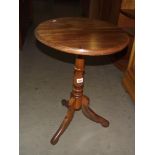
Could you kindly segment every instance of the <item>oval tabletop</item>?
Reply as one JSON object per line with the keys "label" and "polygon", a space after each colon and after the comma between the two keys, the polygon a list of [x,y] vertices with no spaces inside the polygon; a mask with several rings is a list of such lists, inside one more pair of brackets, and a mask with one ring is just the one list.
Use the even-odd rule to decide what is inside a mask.
{"label": "oval tabletop", "polygon": [[104,21],[87,19],[88,18],[71,17],[67,17],[65,18],[52,19],[39,24],[38,26],[35,30],[35,35],[38,40],[44,44],[55,49],[59,50],[63,52],[75,54],[80,55],[88,55],[92,56],[99,55],[107,55],[118,52],[125,48],[128,45],[129,39],[128,35],[120,28]]}

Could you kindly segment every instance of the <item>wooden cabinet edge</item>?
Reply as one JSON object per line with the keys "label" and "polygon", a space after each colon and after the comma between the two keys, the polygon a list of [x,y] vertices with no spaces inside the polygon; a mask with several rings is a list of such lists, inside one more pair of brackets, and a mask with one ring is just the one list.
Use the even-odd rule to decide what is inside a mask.
{"label": "wooden cabinet edge", "polygon": [[123,77],[122,83],[125,89],[129,94],[132,100],[135,101],[135,85],[132,78],[129,73],[128,70],[125,74],[124,79]]}
{"label": "wooden cabinet edge", "polygon": [[129,61],[127,69],[125,72],[122,82],[123,85],[125,89],[129,94],[133,101],[135,101],[135,74],[133,69],[135,62],[135,41],[133,44],[132,50],[131,52]]}

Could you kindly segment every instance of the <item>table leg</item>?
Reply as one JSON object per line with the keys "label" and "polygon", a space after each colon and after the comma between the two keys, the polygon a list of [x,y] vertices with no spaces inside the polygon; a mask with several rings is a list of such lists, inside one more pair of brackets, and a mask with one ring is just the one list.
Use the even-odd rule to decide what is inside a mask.
{"label": "table leg", "polygon": [[89,98],[85,96],[83,96],[82,103],[82,111],[85,116],[91,120],[95,122],[99,123],[104,127],[108,127],[109,125],[109,121],[98,115],[89,107]]}
{"label": "table leg", "polygon": [[58,130],[56,132],[51,140],[51,144],[55,145],[58,141],[60,137],[64,132],[69,125],[73,117],[75,111],[74,108],[73,104],[74,100],[75,99],[71,99],[70,101],[70,105],[72,105],[68,107],[68,110],[66,115]]}
{"label": "table leg", "polygon": [[93,121],[101,124],[102,126],[107,127],[109,126],[109,121],[98,115],[89,107],[89,98],[83,95],[84,79],[84,73],[85,63],[84,58],[79,56],[79,57],[76,58],[74,69],[73,86],[73,88],[71,94],[70,100],[62,100],[62,104],[68,108],[67,114],[66,115],[58,130],[56,132],[51,140],[51,144],[55,145],[58,141],[60,137],[64,132],[69,125],[73,117],[75,110],[80,110],[82,107],[82,111],[84,115],[88,118]]}

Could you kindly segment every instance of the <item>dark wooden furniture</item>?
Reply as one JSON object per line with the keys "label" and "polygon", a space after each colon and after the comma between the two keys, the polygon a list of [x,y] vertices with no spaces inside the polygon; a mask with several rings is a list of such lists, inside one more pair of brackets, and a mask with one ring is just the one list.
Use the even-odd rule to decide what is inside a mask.
{"label": "dark wooden furniture", "polygon": [[121,4],[122,0],[90,0],[89,18],[94,19],[98,19],[107,21],[114,24],[117,24],[118,19],[121,6]]}
{"label": "dark wooden furniture", "polygon": [[19,45],[21,50],[24,43],[27,32],[30,25],[32,21],[32,0],[19,0]]}
{"label": "dark wooden furniture", "polygon": [[62,103],[69,109],[64,119],[59,128],[51,140],[52,145],[58,142],[59,138],[63,133],[68,126],[72,119],[75,111],[82,109],[83,114],[89,119],[98,123],[105,127],[110,126],[108,121],[91,110],[89,106],[89,98],[83,94],[84,81],[85,55],[94,56],[107,55],[118,52],[125,48],[128,44],[129,40],[128,35],[119,28],[113,25],[103,21],[86,19],[87,18],[61,18],[57,19],[54,19],[46,21],[42,23],[36,28],[35,33],[36,38],[41,42],[46,45],[52,48],[71,54],[75,54],[76,56],[75,64],[74,69],[73,88],[69,100],[63,100]]}
{"label": "dark wooden furniture", "polygon": [[81,8],[82,16],[84,17],[88,17],[89,16],[89,12],[90,2],[92,0],[80,0]]}
{"label": "dark wooden furniture", "polygon": [[135,57],[134,40],[135,34],[134,36],[135,18],[135,10],[133,9],[121,9],[120,17],[119,18],[118,25],[124,29],[129,35],[130,40],[129,45],[129,47],[127,53],[123,56],[117,61],[116,60],[115,64],[118,68],[124,72],[124,74],[122,82],[125,89],[129,94],[132,100],[135,101]]}
{"label": "dark wooden furniture", "polygon": [[118,57],[114,57],[116,58],[115,64],[117,68],[118,67],[121,71],[125,72],[128,66],[130,56],[133,44],[134,39],[135,19],[134,21],[135,15],[135,10],[131,9],[121,9],[120,12],[120,14],[118,22],[118,26],[123,28],[129,35],[130,40],[129,45],[129,47],[126,53],[126,54],[123,55],[123,52],[122,54],[118,54]]}

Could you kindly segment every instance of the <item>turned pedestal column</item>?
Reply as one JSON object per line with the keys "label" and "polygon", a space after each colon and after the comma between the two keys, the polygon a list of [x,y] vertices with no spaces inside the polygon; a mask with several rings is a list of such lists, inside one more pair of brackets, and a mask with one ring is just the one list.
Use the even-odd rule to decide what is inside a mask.
{"label": "turned pedestal column", "polygon": [[89,99],[88,97],[83,95],[84,79],[84,74],[85,62],[84,58],[79,56],[79,57],[76,58],[75,63],[74,70],[73,85],[73,89],[71,93],[71,96],[69,100],[62,100],[62,104],[66,106],[68,109],[68,111],[64,119],[59,128],[51,140],[51,144],[55,144],[58,142],[59,138],[63,133],[68,126],[72,119],[74,114],[75,110],[80,110],[82,107],[82,111],[85,116],[91,120],[101,124],[102,126],[107,127],[109,126],[109,122],[105,119],[102,117],[98,115],[91,109],[90,110],[89,103]]}

